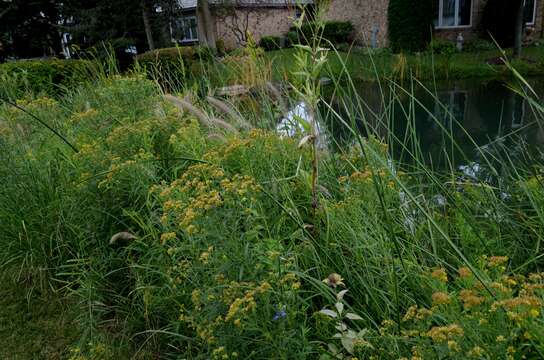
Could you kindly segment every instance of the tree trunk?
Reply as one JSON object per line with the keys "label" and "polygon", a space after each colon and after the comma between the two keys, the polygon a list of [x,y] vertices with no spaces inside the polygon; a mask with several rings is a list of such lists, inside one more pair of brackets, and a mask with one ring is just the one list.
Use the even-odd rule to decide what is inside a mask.
{"label": "tree trunk", "polygon": [[211,13],[208,0],[198,0],[197,11],[197,15],[198,31],[199,41],[202,45],[207,46],[214,49],[216,48],[216,43],[214,30]]}
{"label": "tree trunk", "polygon": [[525,0],[517,0],[518,4],[516,16],[516,24],[514,38],[514,48],[513,57],[518,59],[521,55],[523,38],[524,20],[524,16]]}
{"label": "tree trunk", "polygon": [[144,26],[145,31],[149,50],[154,50],[155,48],[150,18],[150,8],[147,0],[142,0],[142,14]]}

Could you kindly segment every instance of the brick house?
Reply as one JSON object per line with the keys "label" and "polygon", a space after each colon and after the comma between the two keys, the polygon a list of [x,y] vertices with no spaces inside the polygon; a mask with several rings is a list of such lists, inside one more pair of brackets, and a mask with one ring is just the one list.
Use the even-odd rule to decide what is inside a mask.
{"label": "brick house", "polygon": [[[257,42],[262,37],[268,35],[284,36],[292,26],[294,21],[300,14],[300,8],[296,5],[301,3],[311,5],[314,0],[236,0],[232,1],[226,0],[210,0],[212,19],[215,29],[216,39],[222,40],[227,48],[235,48],[245,43],[248,32]],[[197,33],[198,33],[196,12],[197,0],[178,0],[182,16],[176,20],[178,30],[173,30],[173,40],[183,44],[198,42]]]}
{"label": "brick house", "polygon": [[[223,40],[227,48],[233,48],[245,43],[245,35],[248,31],[257,42],[264,35],[283,36],[288,32],[294,21],[301,14],[297,4],[312,6],[314,0],[238,0],[226,12],[224,6],[214,6],[219,0],[210,0],[212,7],[212,15],[217,39]],[[388,0],[330,0],[330,6],[325,16],[327,20],[350,21],[356,29],[355,39],[358,43],[366,45],[374,43],[379,47],[386,47],[388,43],[387,26]],[[467,41],[473,39],[479,34],[479,26],[486,0],[433,0],[437,2],[435,20],[435,36],[454,40],[460,32]],[[178,0],[182,15],[177,21],[177,31],[173,32],[173,40],[183,43],[193,43],[198,41],[196,13],[197,0]],[[527,41],[543,37],[544,0],[526,0],[525,16]]]}
{"label": "brick house", "polygon": [[[437,12],[434,23],[436,36],[453,40],[461,32],[465,39],[474,39],[478,34],[482,16],[487,0],[436,0],[438,3]],[[543,20],[544,0],[526,0],[525,12],[524,16],[526,25],[526,40],[532,40],[543,37]]]}

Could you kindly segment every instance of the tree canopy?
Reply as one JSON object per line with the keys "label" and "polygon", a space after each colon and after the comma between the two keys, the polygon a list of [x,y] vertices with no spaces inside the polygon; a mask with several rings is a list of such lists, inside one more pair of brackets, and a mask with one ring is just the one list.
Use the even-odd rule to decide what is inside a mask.
{"label": "tree canopy", "polygon": [[0,56],[29,57],[56,55],[61,52],[61,37],[63,33],[70,33],[70,43],[82,49],[96,46],[103,42],[111,43],[115,48],[124,49],[128,46],[136,46],[140,52],[156,44],[164,46],[170,39],[167,33],[169,19],[175,11],[176,0],[157,0],[152,2],[146,0],[4,0],[0,2]]}
{"label": "tree canopy", "polygon": [[58,22],[60,17],[58,2],[51,0],[5,0],[0,2],[0,59],[3,54],[16,54],[21,57],[29,57],[42,56],[54,54],[60,51],[60,34],[58,28]]}

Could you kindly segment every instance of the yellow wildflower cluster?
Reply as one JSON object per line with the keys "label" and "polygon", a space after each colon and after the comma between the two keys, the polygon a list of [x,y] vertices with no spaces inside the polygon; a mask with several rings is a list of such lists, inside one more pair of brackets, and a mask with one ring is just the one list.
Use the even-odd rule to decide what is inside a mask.
{"label": "yellow wildflower cluster", "polygon": [[447,326],[435,327],[431,328],[427,334],[427,336],[431,338],[435,342],[444,342],[453,339],[457,337],[464,337],[464,332],[462,327],[456,324],[452,324]]}
{"label": "yellow wildflower cluster", "polygon": [[99,113],[96,109],[90,108],[86,110],[81,112],[74,113],[69,120],[69,121],[72,125],[76,125],[84,123],[94,120],[99,114]]}
{"label": "yellow wildflower cluster", "polygon": [[207,251],[202,252],[200,255],[199,259],[204,265],[208,264],[209,259],[215,247],[211,246],[209,247],[208,247]]}
{"label": "yellow wildflower cluster", "polygon": [[432,297],[433,305],[437,306],[438,305],[445,305],[450,303],[451,302],[451,298],[450,297],[447,293],[443,292],[436,292],[432,294]]}
{"label": "yellow wildflower cluster", "polygon": [[90,143],[86,143],[79,146],[79,152],[73,156],[79,157],[83,157],[88,155],[92,155],[96,154],[96,153],[99,148],[99,144],[95,141],[94,141]]}
{"label": "yellow wildflower cluster", "polygon": [[[511,292],[511,289],[500,282],[491,282],[493,283],[489,284],[489,287],[495,290],[496,290],[497,293],[502,294],[507,294]],[[477,285],[481,288],[483,288],[483,285],[481,284]]]}
{"label": "yellow wildflower cluster", "polygon": [[262,190],[252,177],[236,174],[232,178],[228,178],[222,169],[212,164],[198,164],[192,166],[178,179],[174,181],[168,186],[162,187],[159,195],[163,202],[163,215],[160,221],[166,226],[172,222],[189,234],[195,234],[202,230],[198,224],[198,220],[202,218],[212,210],[227,205],[232,205],[244,208],[247,215],[249,203],[255,202],[257,194]]}
{"label": "yellow wildflower cluster", "polygon": [[146,167],[150,160],[154,159],[154,155],[142,149],[131,158],[123,161],[120,157],[112,157],[112,162],[103,180],[98,183],[98,188],[105,188],[114,184],[118,184],[122,179],[124,175],[128,177],[132,176],[145,174],[149,175],[149,171]]}
{"label": "yellow wildflower cluster", "polygon": [[524,318],[531,317],[537,317],[540,315],[540,311],[543,305],[543,300],[535,296],[520,296],[514,298],[496,301],[491,305],[491,310],[495,311],[501,308],[507,311],[507,315],[513,320],[518,321]]}
{"label": "yellow wildflower cluster", "polygon": [[431,277],[441,282],[446,283],[448,282],[448,278],[446,270],[442,268],[440,268],[435,270],[431,273]]}
{"label": "yellow wildflower cluster", "polygon": [[423,320],[427,318],[433,314],[433,311],[428,309],[423,308],[419,308],[415,305],[409,308],[401,321],[406,322],[414,319],[417,320]]}
{"label": "yellow wildflower cluster", "polygon": [[167,233],[163,233],[161,236],[160,241],[163,246],[166,242],[172,240],[176,239],[176,235],[177,236],[175,232],[169,232]]}
{"label": "yellow wildflower cluster", "polygon": [[212,351],[212,360],[223,360],[234,359],[238,358],[238,354],[237,352],[233,352],[229,354],[224,346],[220,346]]}
{"label": "yellow wildflower cluster", "polygon": [[469,351],[467,355],[472,358],[476,358],[480,359],[485,354],[485,350],[479,346],[475,346]]}
{"label": "yellow wildflower cluster", "polygon": [[279,284],[282,285],[286,285],[292,289],[295,290],[299,289],[301,286],[301,284],[296,275],[297,274],[291,273],[287,273],[284,277],[280,279]]}
{"label": "yellow wildflower cluster", "polygon": [[242,298],[238,298],[230,305],[229,309],[225,318],[225,322],[233,321],[236,326],[241,326],[240,315],[244,315],[250,313],[255,309],[257,305],[255,300],[255,296],[259,294],[263,294],[271,289],[271,285],[265,281],[256,288],[245,292],[245,294]]}
{"label": "yellow wildflower cluster", "polygon": [[509,258],[506,256],[492,256],[487,259],[488,261],[488,263],[487,263],[490,268],[495,268],[503,266],[508,262]]}
{"label": "yellow wildflower cluster", "polygon": [[54,99],[50,98],[46,96],[42,97],[40,97],[32,100],[20,99],[16,100],[16,103],[18,106],[30,109],[47,108],[57,107],[58,103],[59,102]]}
{"label": "yellow wildflower cluster", "polygon": [[388,319],[383,321],[382,321],[381,325],[379,329],[379,333],[383,336],[387,334],[393,334],[396,327],[396,325],[395,321]]}
{"label": "yellow wildflower cluster", "polygon": [[477,292],[473,290],[465,289],[461,291],[459,295],[459,299],[463,302],[463,305],[465,309],[469,309],[482,304],[485,302],[485,298],[481,296],[479,296]]}
{"label": "yellow wildflower cluster", "polygon": [[469,278],[471,275],[472,277],[472,271],[467,267],[462,267],[458,269],[458,273],[460,278]]}

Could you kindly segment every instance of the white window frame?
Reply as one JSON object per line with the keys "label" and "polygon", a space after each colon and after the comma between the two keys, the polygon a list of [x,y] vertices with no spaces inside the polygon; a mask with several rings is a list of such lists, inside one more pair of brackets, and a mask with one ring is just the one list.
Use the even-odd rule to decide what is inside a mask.
{"label": "white window frame", "polygon": [[[192,31],[190,31],[192,36],[190,39],[183,39],[182,42],[194,42],[199,40],[198,35],[198,24],[196,15],[190,15],[188,16],[184,16],[183,19],[184,22],[189,22],[194,19],[195,23],[196,24],[197,24],[196,30],[196,34],[193,34]],[[192,29],[190,26],[188,27],[191,29]]]}
{"label": "white window frame", "polygon": [[533,18],[531,22],[527,22],[526,25],[529,26],[535,26],[536,24],[536,20],[537,6],[538,0],[534,0]]}
{"label": "white window frame", "polygon": [[[439,0],[439,6],[438,23],[435,29],[449,29],[468,28],[472,28],[473,17],[474,1],[476,0],[471,0],[470,9],[470,20],[468,25],[464,25],[442,26],[443,14],[443,4],[444,0]],[[454,21],[457,25],[459,21],[459,0],[455,0],[455,16]]]}

